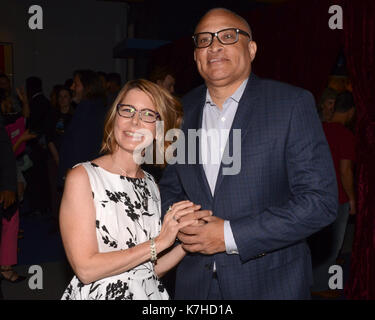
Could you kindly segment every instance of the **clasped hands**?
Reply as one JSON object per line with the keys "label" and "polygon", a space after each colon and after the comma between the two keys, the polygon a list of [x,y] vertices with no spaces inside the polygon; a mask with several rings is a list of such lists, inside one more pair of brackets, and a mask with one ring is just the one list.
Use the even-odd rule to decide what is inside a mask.
{"label": "clasped hands", "polygon": [[212,211],[208,210],[201,210],[201,206],[189,201],[183,201],[172,205],[175,206],[184,202],[184,207],[188,206],[192,208],[193,212],[184,215],[180,217],[178,211],[174,214],[174,218],[179,224],[191,220],[191,224],[180,229],[176,237],[182,242],[183,249],[189,252],[196,253],[198,252],[204,254],[213,254],[226,251],[224,239],[224,220],[213,215]]}

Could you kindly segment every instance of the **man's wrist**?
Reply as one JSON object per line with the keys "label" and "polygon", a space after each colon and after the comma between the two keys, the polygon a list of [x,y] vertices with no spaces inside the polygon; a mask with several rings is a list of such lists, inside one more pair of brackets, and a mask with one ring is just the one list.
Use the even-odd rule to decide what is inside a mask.
{"label": "man's wrist", "polygon": [[224,220],[224,235],[225,249],[227,254],[239,254],[238,249],[236,244],[234,238],[230,224],[230,221],[228,220]]}

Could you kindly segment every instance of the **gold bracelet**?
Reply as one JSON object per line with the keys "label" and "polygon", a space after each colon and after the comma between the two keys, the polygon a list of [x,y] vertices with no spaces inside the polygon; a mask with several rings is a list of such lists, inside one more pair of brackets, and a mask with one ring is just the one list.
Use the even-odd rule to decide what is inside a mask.
{"label": "gold bracelet", "polygon": [[151,238],[150,248],[151,252],[151,262],[154,264],[156,264],[157,259],[157,255],[155,243],[155,239],[153,238]]}

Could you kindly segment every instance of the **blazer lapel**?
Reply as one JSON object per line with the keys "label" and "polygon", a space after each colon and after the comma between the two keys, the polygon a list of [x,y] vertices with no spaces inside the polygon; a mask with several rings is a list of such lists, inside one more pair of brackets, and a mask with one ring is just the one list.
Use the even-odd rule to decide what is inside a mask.
{"label": "blazer lapel", "polygon": [[199,133],[198,137],[199,137],[198,141],[195,145],[195,152],[196,158],[194,159],[195,163],[184,167],[188,169],[187,173],[190,177],[190,179],[194,179],[194,177],[198,177],[197,181],[199,185],[198,188],[201,189],[210,201],[211,202],[213,198],[206,175],[204,171],[203,165],[201,159],[201,152],[200,148],[201,134],[202,124],[203,112],[205,104],[206,94],[206,87],[202,86],[201,91],[200,89],[195,98],[191,100],[191,102],[183,106],[189,108],[195,109],[195,112],[189,113],[193,116],[188,121],[185,132],[186,146],[186,150],[187,152],[185,158],[186,163],[188,164],[189,143],[188,140],[188,130],[191,129],[197,130]]}
{"label": "blazer lapel", "polygon": [[[230,131],[226,145],[225,150],[226,153],[233,156],[233,129],[241,129],[241,146],[248,131],[248,129],[251,121],[253,106],[258,103],[258,89],[259,81],[257,77],[251,72],[247,85],[241,98]],[[215,190],[214,194],[216,194],[224,178],[223,171],[223,167],[229,167],[234,164],[224,165],[222,161],[221,163],[216,183]],[[229,153],[227,152],[229,147]]]}

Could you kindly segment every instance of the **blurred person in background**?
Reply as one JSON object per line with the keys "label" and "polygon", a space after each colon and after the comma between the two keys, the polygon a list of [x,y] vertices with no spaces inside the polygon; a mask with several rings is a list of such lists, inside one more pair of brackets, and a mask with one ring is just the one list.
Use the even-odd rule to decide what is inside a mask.
{"label": "blurred person in background", "polygon": [[341,249],[343,245],[349,214],[356,215],[356,201],[354,181],[354,165],[356,160],[355,145],[355,139],[353,133],[345,127],[350,124],[355,114],[355,106],[353,97],[351,93],[347,91],[337,95],[334,106],[334,112],[329,122],[323,122],[323,127],[330,149],[334,164],[339,195],[338,200],[338,214],[335,222],[315,234],[309,239],[312,255],[313,266],[314,286],[312,287],[313,295],[320,296],[326,298],[338,298],[341,294],[339,290],[330,290],[328,286],[329,278],[329,267],[335,265]]}
{"label": "blurred person in background", "polygon": [[[152,70],[149,76],[149,80],[155,83],[165,89],[172,94],[176,93],[174,89],[175,81],[175,77],[173,72],[166,66],[155,66]],[[142,164],[142,168],[151,174],[155,179],[158,183],[162,176],[163,172],[163,168],[159,166],[151,164]],[[167,277],[167,279],[172,276],[174,271],[172,271]]]}
{"label": "blurred person in background", "polygon": [[99,77],[102,84],[102,87],[106,89],[107,87],[107,75],[106,73],[102,71],[98,71],[97,73]]}
{"label": "blurred person in background", "polygon": [[53,108],[57,108],[57,92],[64,86],[60,84],[58,84],[53,86],[50,96],[50,103]]}
{"label": "blurred person in background", "polygon": [[103,129],[106,112],[106,99],[105,90],[98,74],[91,70],[78,70],[74,72],[73,83],[71,87],[75,101],[79,101],[69,126],[64,131],[64,135],[61,142],[60,153],[60,159],[58,173],[58,185],[62,187],[68,170],[72,168],[75,164],[93,159],[99,155],[103,133]]}
{"label": "blurred person in background", "polygon": [[108,108],[112,108],[111,107],[114,101],[121,89],[121,75],[118,73],[110,73],[107,75],[106,82],[107,102]]}
{"label": "blurred person in background", "polygon": [[53,142],[54,133],[53,129],[55,125],[55,113],[49,101],[43,93],[42,80],[34,75],[26,79],[26,93],[30,108],[30,115],[27,124],[27,128],[31,134],[36,135],[36,138],[27,142],[26,151],[30,158],[32,163],[31,168],[25,172],[25,176],[26,180],[29,185],[25,192],[25,201],[29,207],[25,209],[26,213],[41,215],[50,214],[51,202],[48,173],[48,159],[51,155],[56,160],[56,149]]}
{"label": "blurred person in background", "polygon": [[52,160],[50,157],[49,162],[49,176],[51,195],[51,208],[52,216],[54,220],[55,224],[53,228],[53,231],[57,230],[58,226],[58,207],[59,209],[62,193],[62,188],[58,186],[58,168],[60,160],[60,152],[62,140],[64,136],[65,132],[71,121],[73,117],[74,111],[72,103],[72,93],[68,87],[61,86],[56,93],[56,123],[54,137],[53,141],[56,148],[57,155],[57,159]]}
{"label": "blurred person in background", "polygon": [[16,160],[11,141],[9,137],[9,131],[5,127],[6,119],[3,118],[3,114],[7,115],[9,105],[4,105],[7,95],[4,89],[0,89],[0,102],[1,106],[0,121],[0,209],[0,280],[16,283],[22,281],[26,278],[17,274],[17,272],[11,267],[17,264],[17,249],[19,225],[19,216],[17,190],[17,186],[19,179],[17,176],[17,169]]}
{"label": "blurred person in background", "polygon": [[338,92],[331,88],[326,88],[323,92],[318,105],[318,110],[319,116],[322,122],[329,122],[333,116],[334,110],[335,99],[336,99]]}
{"label": "blurred person in background", "polygon": [[155,66],[153,70],[151,72],[149,77],[150,81],[151,81],[168,90],[172,95],[175,91],[174,87],[175,85],[175,76],[172,70],[169,68],[165,66]]}

